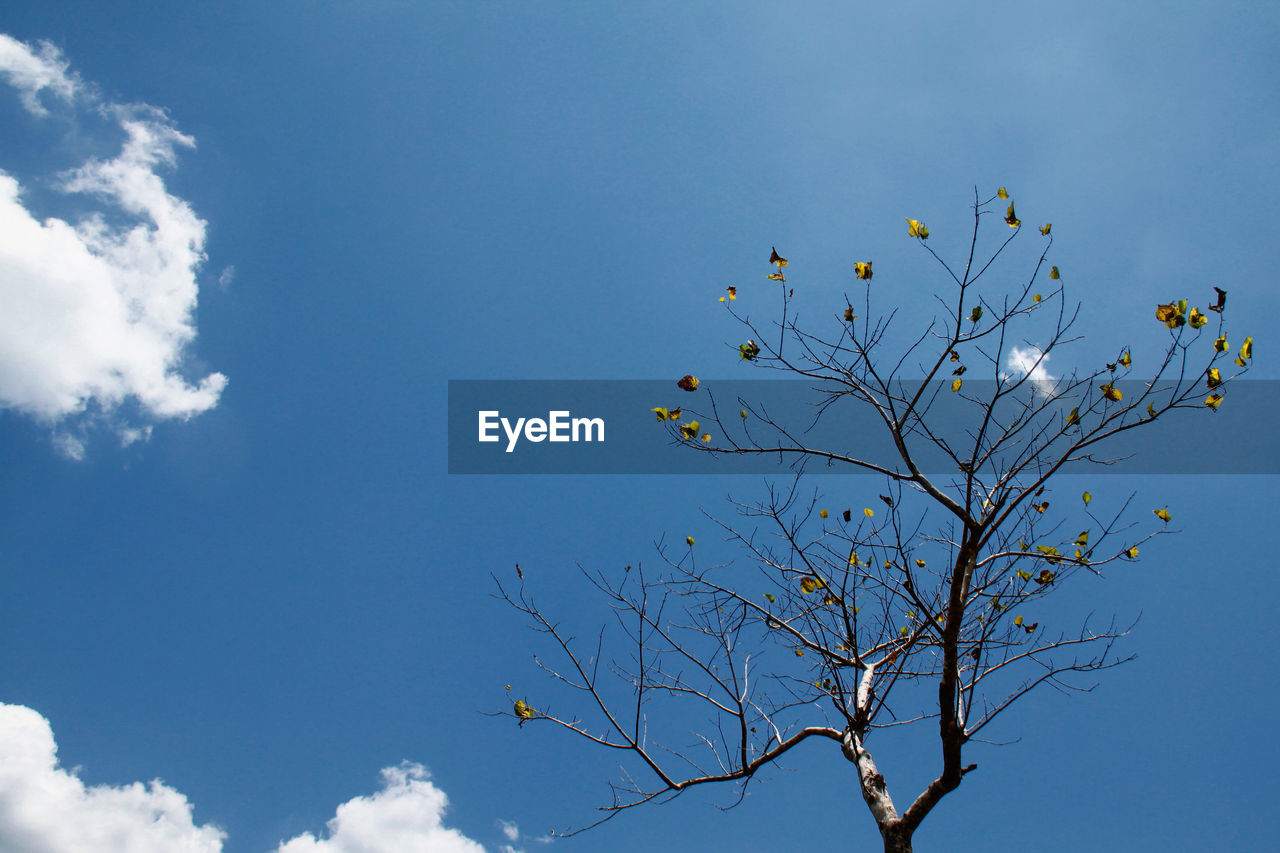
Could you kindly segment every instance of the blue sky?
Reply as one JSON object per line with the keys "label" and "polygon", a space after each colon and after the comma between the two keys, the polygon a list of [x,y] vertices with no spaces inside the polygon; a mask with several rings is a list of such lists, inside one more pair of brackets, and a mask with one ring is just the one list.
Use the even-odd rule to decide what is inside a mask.
{"label": "blue sky", "polygon": [[[878,4],[337,2],[100,4],[14,0],[0,9],[0,271],[0,495],[1,796],[22,796],[28,824],[0,809],[0,848],[65,853],[96,850],[93,828],[117,826],[116,849],[261,851],[430,850],[578,850],[875,847],[876,837],[849,766],[836,752],[809,750],[762,782],[740,808],[722,813],[729,791],[699,791],[570,840],[540,841],[546,830],[589,823],[617,770],[613,757],[486,712],[507,708],[505,684],[536,697],[541,686],[524,623],[493,599],[489,574],[524,565],[542,600],[591,631],[608,616],[583,586],[574,563],[610,568],[651,558],[658,536],[716,541],[700,510],[761,488],[754,477],[450,477],[446,472],[448,379],[746,378],[717,296],[736,283],[740,306],[763,294],[770,246],[789,256],[804,316],[823,316],[851,284],[850,261],[870,256],[904,322],[921,320],[938,275],[905,233],[904,216],[926,220],[934,249],[951,258],[966,249],[973,187],[1009,186],[1026,221],[1054,221],[1054,257],[1081,309],[1082,339],[1056,365],[1095,363],[1123,346],[1159,345],[1153,305],[1218,285],[1230,291],[1231,321],[1259,341],[1253,377],[1273,379],[1265,320],[1280,313],[1272,223],[1280,132],[1276,7],[1262,3]],[[1139,491],[1141,506],[1169,504],[1184,533],[1152,543],[1135,569],[1084,589],[1097,611],[1143,616],[1128,646],[1140,656],[1085,697],[1034,696],[998,734],[1019,744],[978,750],[980,769],[923,824],[918,848],[1262,849],[1275,832],[1275,561],[1267,545],[1275,478],[1180,476],[1091,481],[1098,497]],[[934,744],[884,744],[885,775],[924,782]],[[857,502],[880,484],[856,477],[822,484],[837,500]],[[415,841],[391,835],[398,808],[414,816]]]}

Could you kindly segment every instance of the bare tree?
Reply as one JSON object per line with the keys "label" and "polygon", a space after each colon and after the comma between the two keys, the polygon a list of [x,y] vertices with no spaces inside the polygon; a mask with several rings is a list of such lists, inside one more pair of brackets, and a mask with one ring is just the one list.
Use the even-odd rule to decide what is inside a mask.
{"label": "bare tree", "polygon": [[[782,291],[781,320],[765,328],[734,312],[748,336],[737,352],[754,366],[808,379],[816,398],[811,413],[775,413],[741,400],[725,418],[710,388],[700,409],[655,408],[671,437],[697,451],[720,454],[772,454],[802,469],[813,462],[883,477],[886,491],[869,505],[827,510],[821,493],[798,475],[752,502],[730,501],[738,519],[720,526],[756,570],[702,565],[691,538],[684,547],[658,546],[662,569],[586,573],[616,615],[620,634],[582,646],[521,586],[499,592],[549,638],[561,662],[538,664],[585,700],[567,716],[534,699],[516,701],[510,714],[524,722],[550,723],[636,759],[640,777],[617,781],[601,822],[627,809],[713,782],[737,783],[740,796],[754,775],[804,742],[829,742],[849,759],[886,851],[910,851],[914,832],[931,810],[977,766],[966,762],[966,747],[1037,686],[1087,691],[1092,674],[1124,662],[1115,645],[1131,626],[1053,611],[1046,600],[1068,583],[1138,557],[1140,545],[1166,530],[1167,508],[1141,525],[1132,518],[1133,495],[1100,512],[1087,491],[1066,511],[1050,508],[1051,480],[1074,464],[1106,465],[1105,446],[1122,434],[1192,409],[1217,409],[1228,381],[1219,365],[1234,360],[1236,377],[1247,368],[1253,340],[1245,338],[1233,360],[1223,322],[1225,291],[1203,313],[1180,300],[1158,306],[1155,317],[1170,333],[1149,379],[1130,379],[1138,358],[1125,346],[1100,368],[1051,380],[1042,370],[1050,354],[1070,341],[1078,310],[1068,310],[1057,267],[1049,266],[1050,226],[1031,273],[1009,293],[988,297],[980,283],[1023,230],[1010,202],[1003,220],[1012,230],[980,256],[979,235],[1004,189],[984,202],[974,193],[972,237],[963,265],[953,265],[932,250],[924,224],[908,219],[908,231],[946,276],[935,318],[898,353],[885,352],[895,314],[873,315],[870,261],[854,265],[867,289],[858,306],[847,300],[828,335],[805,330],[794,321],[785,261],[774,249],[770,260]],[[896,799],[871,753],[872,737],[908,737],[912,731],[939,753],[936,777],[910,800]],[[893,443],[893,458],[877,459],[806,443],[804,425],[836,416],[849,404],[866,408]],[[667,730],[692,731],[697,747],[659,742]],[[925,470],[926,454],[945,461],[942,475]],[[1024,326],[1041,334],[1035,346],[1014,332]],[[1021,364],[1008,365],[1016,344]]]}

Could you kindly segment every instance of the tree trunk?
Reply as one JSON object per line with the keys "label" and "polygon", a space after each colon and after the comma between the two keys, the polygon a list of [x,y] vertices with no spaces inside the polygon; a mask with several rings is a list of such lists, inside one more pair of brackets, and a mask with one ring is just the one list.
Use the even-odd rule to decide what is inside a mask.
{"label": "tree trunk", "polygon": [[881,828],[885,853],[912,853],[912,838],[911,833],[902,822],[899,821]]}

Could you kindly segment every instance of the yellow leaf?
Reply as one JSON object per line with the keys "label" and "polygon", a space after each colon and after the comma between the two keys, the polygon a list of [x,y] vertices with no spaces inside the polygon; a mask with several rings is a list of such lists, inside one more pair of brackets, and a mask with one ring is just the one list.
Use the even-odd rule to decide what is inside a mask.
{"label": "yellow leaf", "polygon": [[1042,235],[1049,235],[1052,225],[1048,221],[1045,225],[1041,226],[1039,230]]}
{"label": "yellow leaf", "polygon": [[1240,357],[1247,360],[1252,358],[1252,336],[1246,338],[1241,347],[1240,352]]}
{"label": "yellow leaf", "polygon": [[795,649],[794,652],[796,657],[802,657],[806,654],[803,649]]}
{"label": "yellow leaf", "polygon": [[[730,286],[726,288],[728,295],[728,299],[732,301],[732,300],[736,300],[736,286]],[[722,296],[721,301],[725,300]]]}
{"label": "yellow leaf", "polygon": [[661,422],[667,420],[669,417],[669,409],[662,407],[656,407],[650,410],[656,413],[657,420]]}
{"label": "yellow leaf", "polygon": [[822,509],[819,514],[821,519],[827,519],[829,514],[827,509]]}
{"label": "yellow leaf", "polygon": [[1087,547],[1089,535],[1089,531],[1085,529],[1077,538],[1073,544],[1082,548]]}
{"label": "yellow leaf", "polygon": [[857,319],[857,315],[853,314],[853,309],[851,308],[847,308],[844,314],[844,319],[849,322]]}
{"label": "yellow leaf", "polygon": [[1158,413],[1154,409],[1153,403],[1149,403],[1147,408],[1147,412],[1151,419],[1155,419]]}
{"label": "yellow leaf", "polygon": [[1007,213],[1005,219],[1006,223],[1015,228],[1020,226],[1021,222],[1015,215],[1014,204],[1011,202],[1007,209]]}
{"label": "yellow leaf", "polygon": [[1120,358],[1119,363],[1123,366],[1127,367],[1131,365],[1131,357],[1130,353],[1127,349]]}
{"label": "yellow leaf", "polygon": [[1219,393],[1214,393],[1205,399],[1205,405],[1215,411],[1216,411],[1223,401],[1223,397]]}
{"label": "yellow leaf", "polygon": [[921,239],[927,239],[929,232],[926,226],[919,221],[911,219],[905,219],[909,226],[909,236],[913,237],[917,237]]}
{"label": "yellow leaf", "polygon": [[954,392],[958,392],[962,385],[963,380],[961,378],[957,378],[952,382],[951,389]]}
{"label": "yellow leaf", "polygon": [[875,514],[871,508],[864,508],[864,516],[871,517]]}
{"label": "yellow leaf", "polygon": [[690,536],[687,536],[686,539],[688,546],[692,547],[695,543],[694,537]]}
{"label": "yellow leaf", "polygon": [[998,189],[997,194],[998,197],[1003,200],[1007,200],[1009,197],[1006,188],[1002,186]]}
{"label": "yellow leaf", "polygon": [[1080,418],[1078,412],[1078,407],[1074,407],[1066,419],[1066,423],[1069,425],[1078,425],[1080,422]]}
{"label": "yellow leaf", "polygon": [[1082,495],[1082,500],[1086,506],[1090,503],[1092,499],[1092,495],[1089,491],[1085,491]]}
{"label": "yellow leaf", "polygon": [[1059,268],[1056,266],[1052,266],[1049,274],[1049,278],[1055,280],[1059,280],[1060,276]]}
{"label": "yellow leaf", "polygon": [[711,437],[709,433],[706,433],[701,436],[701,440],[705,443],[710,443]]}
{"label": "yellow leaf", "polygon": [[691,421],[690,423],[680,426],[679,431],[684,438],[691,440],[697,438],[700,433],[700,425],[698,421]]}
{"label": "yellow leaf", "polygon": [[739,346],[740,356],[743,360],[750,361],[754,360],[760,352],[760,348],[751,338],[745,343]]}
{"label": "yellow leaf", "polygon": [[1122,392],[1109,383],[1100,386],[1100,389],[1108,400],[1116,402],[1120,401],[1122,398]]}
{"label": "yellow leaf", "polygon": [[1039,303],[1042,299],[1042,294],[1035,294],[1032,298],[1034,303]]}
{"label": "yellow leaf", "polygon": [[742,419],[746,419],[748,417],[748,413],[745,409],[741,409],[740,412],[740,416]]}
{"label": "yellow leaf", "polygon": [[1225,334],[1216,339],[1214,346],[1216,352],[1225,352],[1228,348],[1228,342]]}
{"label": "yellow leaf", "polygon": [[1131,559],[1137,558],[1140,549],[1136,546],[1132,546],[1124,551],[1123,554]]}
{"label": "yellow leaf", "polygon": [[1208,388],[1211,389],[1215,388],[1222,384],[1219,368],[1209,368],[1206,373],[1206,383]]}
{"label": "yellow leaf", "polygon": [[854,266],[857,279],[868,280],[872,279],[872,262],[855,262]]}
{"label": "yellow leaf", "polygon": [[773,280],[781,282],[785,282],[786,280],[784,275],[780,272],[776,272],[768,275],[767,278]]}
{"label": "yellow leaf", "polygon": [[818,589],[825,588],[826,584],[822,579],[814,577],[804,577],[801,582],[801,589],[802,593],[807,594],[814,592]]}
{"label": "yellow leaf", "polygon": [[923,568],[926,566],[926,562],[921,559],[916,559],[915,562],[918,567]]}
{"label": "yellow leaf", "polygon": [[771,255],[769,262],[775,265],[780,269],[788,265],[788,261],[777,253],[776,248],[772,248]]}
{"label": "yellow leaf", "polygon": [[690,392],[696,391],[699,385],[699,380],[697,377],[690,375],[685,375],[677,382],[677,386],[683,390]]}
{"label": "yellow leaf", "polygon": [[1192,328],[1200,328],[1207,324],[1208,320],[1207,316],[1203,314],[1196,308],[1192,308],[1190,313],[1189,324]]}
{"label": "yellow leaf", "polygon": [[517,700],[514,704],[513,708],[515,714],[519,719],[524,720],[532,718],[537,712],[523,700]]}
{"label": "yellow leaf", "polygon": [[1171,515],[1168,511],[1167,506],[1165,508],[1154,510],[1154,514],[1164,522],[1168,523],[1171,519]]}

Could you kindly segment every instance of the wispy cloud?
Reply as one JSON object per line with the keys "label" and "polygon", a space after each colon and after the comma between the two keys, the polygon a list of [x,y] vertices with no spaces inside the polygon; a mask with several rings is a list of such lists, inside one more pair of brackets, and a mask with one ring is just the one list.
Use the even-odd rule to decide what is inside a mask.
{"label": "wispy cloud", "polygon": [[[212,824],[198,825],[193,818],[193,807],[183,794],[159,780],[115,786],[87,786],[74,771],[59,766],[56,743],[48,720],[31,708],[0,703],[0,850],[28,853],[103,853],[108,850],[135,853],[222,853],[226,832]],[[485,853],[481,845],[442,823],[449,801],[421,765],[407,762],[381,770],[382,788],[370,796],[358,796],[338,806],[323,838],[308,832],[278,844],[276,853]],[[513,841],[520,836],[514,823],[509,831],[503,833]]]}
{"label": "wispy cloud", "polygon": [[[215,407],[228,379],[216,372],[190,383],[182,374],[185,352],[197,335],[193,317],[198,295],[197,272],[204,261],[205,224],[185,201],[168,192],[159,170],[175,166],[178,149],[194,147],[194,139],[178,131],[160,109],[101,103],[71,74],[57,49],[47,44],[36,48],[0,34],[0,77],[16,89],[28,111],[39,117],[47,112],[39,97],[45,91],[109,117],[124,133],[125,141],[115,158],[89,160],[59,175],[53,185],[97,206],[94,212],[74,223],[57,218],[38,218],[26,205],[20,180],[0,169],[0,300],[6,307],[0,315],[0,407],[14,408],[47,423],[107,418],[127,400],[135,400],[144,418],[188,418]],[[73,459],[84,455],[84,438],[62,429],[58,443]],[[124,425],[121,439],[145,437],[137,426]]]}
{"label": "wispy cloud", "polygon": [[13,87],[17,89],[27,110],[36,115],[44,116],[47,112],[40,100],[40,93],[46,89],[63,100],[70,101],[81,86],[56,47],[48,42],[43,42],[37,47],[33,47],[4,34],[0,34],[0,72]]}
{"label": "wispy cloud", "polygon": [[1025,348],[1014,346],[1006,359],[1007,376],[1018,378],[1026,377],[1044,394],[1051,394],[1057,383],[1057,378],[1049,373],[1047,366],[1050,356],[1032,345]]}

